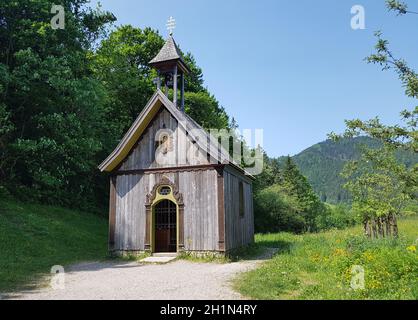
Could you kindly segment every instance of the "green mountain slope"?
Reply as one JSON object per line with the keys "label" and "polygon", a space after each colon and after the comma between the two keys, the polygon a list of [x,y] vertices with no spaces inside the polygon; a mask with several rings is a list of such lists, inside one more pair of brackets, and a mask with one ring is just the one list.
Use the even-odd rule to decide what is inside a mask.
{"label": "green mountain slope", "polygon": [[[349,195],[343,187],[344,181],[340,174],[346,162],[352,160],[358,159],[361,153],[361,146],[374,147],[379,147],[380,143],[372,138],[366,137],[357,137],[350,139],[343,139],[338,142],[329,140],[316,144],[296,155],[293,158],[301,171],[307,178],[315,191],[321,198],[321,200],[331,203],[346,202],[349,200]],[[418,156],[407,152],[403,152],[397,155],[405,164],[409,166],[418,162]]]}

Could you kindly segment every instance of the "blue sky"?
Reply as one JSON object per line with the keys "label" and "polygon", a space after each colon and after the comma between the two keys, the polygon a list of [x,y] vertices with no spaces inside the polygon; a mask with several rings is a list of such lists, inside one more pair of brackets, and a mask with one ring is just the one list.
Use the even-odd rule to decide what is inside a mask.
{"label": "blue sky", "polygon": [[[375,42],[374,31],[381,30],[389,41],[395,55],[405,58],[412,67],[418,67],[418,42],[416,38],[418,19],[416,15],[398,17],[392,12],[387,12],[383,0],[257,0],[175,0],[101,0],[102,8],[113,12],[118,20],[116,25],[129,24],[142,28],[148,26],[159,30],[162,35],[167,36],[166,21],[172,15],[178,23],[173,35],[183,51],[191,51],[204,72],[205,84],[225,108],[229,115],[234,117],[241,128],[264,129],[264,148],[270,156],[293,155],[318,142],[325,140],[331,131],[340,132],[344,130],[344,119],[360,118],[367,119],[378,116],[386,123],[399,122],[399,113],[403,108],[415,106],[417,100],[407,99],[395,72],[382,72],[378,66],[365,64],[364,58],[372,52]],[[364,5],[366,16],[366,29],[353,31],[350,26],[352,5]],[[411,10],[418,11],[418,3],[409,0]]]}

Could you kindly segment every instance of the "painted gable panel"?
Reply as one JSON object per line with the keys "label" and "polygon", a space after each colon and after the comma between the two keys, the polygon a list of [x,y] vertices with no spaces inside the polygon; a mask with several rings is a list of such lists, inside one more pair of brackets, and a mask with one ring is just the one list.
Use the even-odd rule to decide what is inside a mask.
{"label": "painted gable panel", "polygon": [[[209,164],[207,154],[197,147],[197,144],[193,142],[186,133],[184,129],[166,108],[162,107],[134,146],[131,151],[121,164],[119,170],[134,170],[145,169],[196,165]],[[158,144],[164,135],[169,136],[168,141],[163,145]]]}

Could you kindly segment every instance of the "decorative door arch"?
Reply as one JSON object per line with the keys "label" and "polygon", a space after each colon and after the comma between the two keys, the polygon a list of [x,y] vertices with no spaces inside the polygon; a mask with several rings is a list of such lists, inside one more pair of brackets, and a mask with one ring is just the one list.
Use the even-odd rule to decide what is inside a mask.
{"label": "decorative door arch", "polygon": [[183,197],[175,184],[170,181],[167,177],[163,176],[159,182],[155,184],[151,192],[146,195],[145,208],[146,206],[146,221],[145,244],[145,250],[152,252],[156,251],[155,242],[155,209],[158,204],[163,201],[166,200],[170,201],[176,205],[177,218],[176,221],[176,240],[177,246],[176,251],[178,252],[184,250],[184,208]]}

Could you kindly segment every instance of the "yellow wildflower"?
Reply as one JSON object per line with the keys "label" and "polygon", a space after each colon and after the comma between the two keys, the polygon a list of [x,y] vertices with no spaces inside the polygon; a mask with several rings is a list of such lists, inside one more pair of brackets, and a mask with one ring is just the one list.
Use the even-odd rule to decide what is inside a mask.
{"label": "yellow wildflower", "polygon": [[376,258],[375,257],[373,253],[369,251],[366,251],[362,254],[364,258],[368,261],[372,261]]}
{"label": "yellow wildflower", "polygon": [[338,248],[336,250],[335,248],[334,255],[337,256],[341,256],[345,255],[346,251],[345,253],[345,250]]}
{"label": "yellow wildflower", "polygon": [[412,245],[406,248],[406,249],[411,252],[414,252],[415,254],[416,250],[416,246],[414,245]]}

